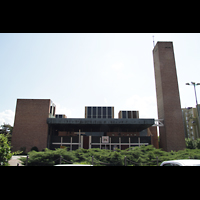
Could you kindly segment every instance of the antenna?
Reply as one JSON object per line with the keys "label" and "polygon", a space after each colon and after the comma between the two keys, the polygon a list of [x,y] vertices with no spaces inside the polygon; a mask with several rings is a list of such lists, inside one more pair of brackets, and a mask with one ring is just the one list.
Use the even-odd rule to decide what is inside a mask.
{"label": "antenna", "polygon": [[153,38],[153,47],[155,47],[154,38],[154,36],[152,36]]}

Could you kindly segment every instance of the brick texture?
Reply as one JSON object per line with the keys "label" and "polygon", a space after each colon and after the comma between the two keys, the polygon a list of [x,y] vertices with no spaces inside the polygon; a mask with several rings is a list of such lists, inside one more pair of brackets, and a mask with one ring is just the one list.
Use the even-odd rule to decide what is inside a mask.
{"label": "brick texture", "polygon": [[33,146],[36,146],[40,150],[47,147],[48,126],[47,121],[48,116],[49,118],[50,104],[51,100],[49,99],[17,99],[17,103],[16,108],[14,125],[11,145],[13,146],[12,151],[16,151],[20,149],[22,147],[26,147],[26,151],[30,151]]}
{"label": "brick texture", "polygon": [[153,50],[154,67],[156,87],[157,98],[158,116],[159,119],[164,119],[164,127],[159,127],[160,139],[160,146],[163,150],[168,151],[174,150],[175,151],[181,150],[185,148],[185,142],[184,131],[180,101],[178,85],[176,69],[174,54],[173,46],[173,42],[157,42],[157,43]]}

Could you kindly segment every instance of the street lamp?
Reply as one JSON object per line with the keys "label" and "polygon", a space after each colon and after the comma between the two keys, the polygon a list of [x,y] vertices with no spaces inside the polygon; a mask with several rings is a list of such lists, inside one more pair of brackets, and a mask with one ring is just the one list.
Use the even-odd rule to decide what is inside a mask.
{"label": "street lamp", "polygon": [[194,86],[194,89],[196,102],[198,113],[199,116],[198,104],[196,92],[196,85],[200,85],[200,83],[191,82],[191,84],[190,83],[186,83],[186,85],[192,85]]}
{"label": "street lamp", "polygon": [[198,121],[200,117],[199,116],[199,111],[197,98],[196,91],[196,86],[199,85],[200,85],[200,83],[191,82],[191,84],[190,83],[186,83],[186,85],[192,85],[194,86],[194,89],[196,102],[197,111],[198,119]]}

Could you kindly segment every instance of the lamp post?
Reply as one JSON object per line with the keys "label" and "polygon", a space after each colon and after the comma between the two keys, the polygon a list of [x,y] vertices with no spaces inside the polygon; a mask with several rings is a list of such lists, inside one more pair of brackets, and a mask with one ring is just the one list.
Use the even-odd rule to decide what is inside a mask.
{"label": "lamp post", "polygon": [[[200,122],[199,122],[199,117],[200,115],[199,115],[198,101],[197,102],[196,87],[197,85],[200,85],[200,83],[191,82],[191,84],[190,83],[186,83],[186,85],[193,85],[194,86],[195,98],[196,99],[197,115],[198,116],[198,124],[200,124]],[[199,128],[200,128],[200,125],[199,125]],[[199,130],[200,130],[200,129]]]}

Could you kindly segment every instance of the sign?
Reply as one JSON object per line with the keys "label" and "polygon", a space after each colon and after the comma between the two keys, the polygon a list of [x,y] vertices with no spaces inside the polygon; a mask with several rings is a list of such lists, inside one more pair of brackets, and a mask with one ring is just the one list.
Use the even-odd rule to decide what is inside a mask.
{"label": "sign", "polygon": [[102,136],[102,143],[109,143],[109,136]]}
{"label": "sign", "polygon": [[74,134],[81,134],[79,135],[84,134],[85,134],[85,132],[74,132]]}

